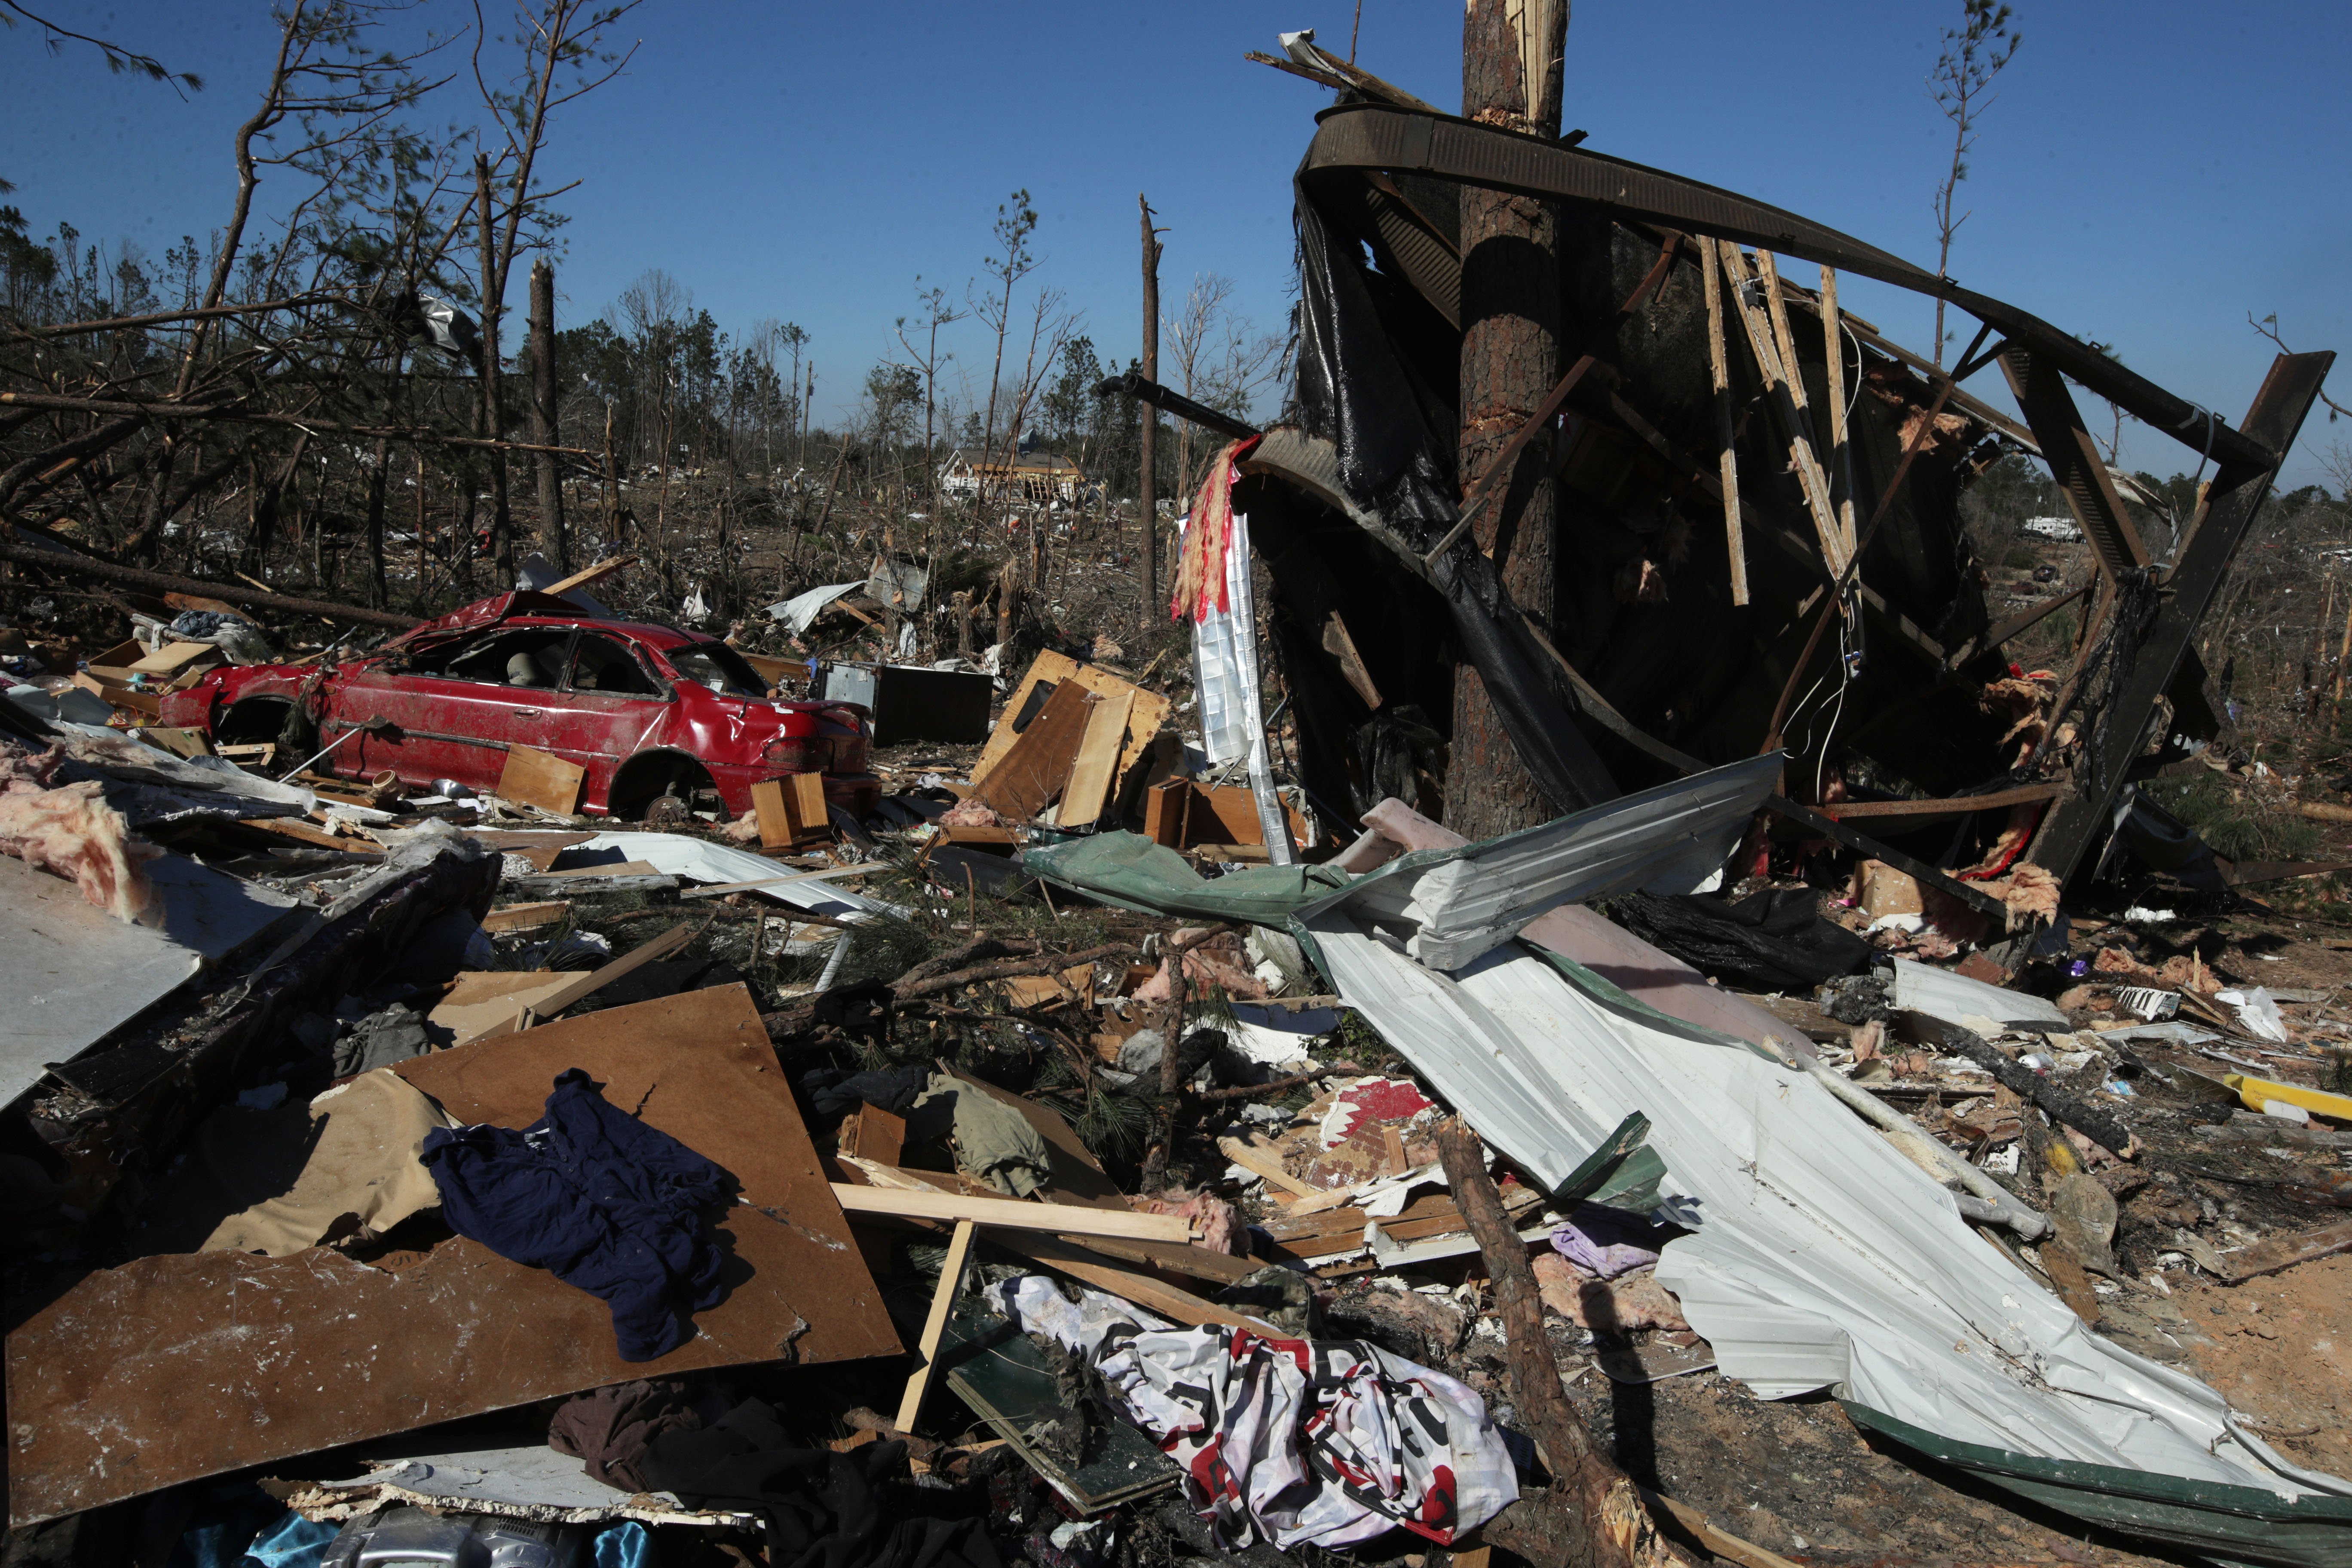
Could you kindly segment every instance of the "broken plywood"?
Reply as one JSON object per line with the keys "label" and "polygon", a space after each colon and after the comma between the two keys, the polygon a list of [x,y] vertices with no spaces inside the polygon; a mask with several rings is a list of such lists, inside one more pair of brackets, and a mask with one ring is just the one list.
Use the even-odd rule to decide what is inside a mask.
{"label": "broken plywood", "polygon": [[520,744],[509,745],[496,794],[503,799],[536,806],[551,814],[567,816],[576,813],[585,769],[544,751]]}
{"label": "broken plywood", "polygon": [[92,1273],[7,1337],[11,1524],[28,1523],[213,1474],[639,1377],[783,1359],[809,1363],[896,1353],[900,1348],[831,1193],[748,993],[740,984],[625,1007],[402,1064],[406,1078],[462,1120],[520,1127],[537,1119],[555,1074],[577,1065],[605,1084],[607,1099],[729,1169],[748,1199],[718,1225],[730,1294],[696,1319],[697,1338],[653,1363],[621,1362],[603,1300],[458,1237],[397,1268],[369,1267],[320,1248],[274,1260],[229,1252],[157,1257]]}

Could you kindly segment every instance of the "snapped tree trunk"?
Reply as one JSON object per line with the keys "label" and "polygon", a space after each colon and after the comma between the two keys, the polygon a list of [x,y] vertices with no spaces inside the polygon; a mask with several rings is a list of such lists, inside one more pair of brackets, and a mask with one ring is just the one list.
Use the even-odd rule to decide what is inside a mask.
{"label": "snapped tree trunk", "polygon": [[[532,442],[544,448],[559,445],[559,408],[555,351],[553,269],[546,260],[535,260],[530,274],[530,338],[532,380]],[[560,574],[569,575],[572,570],[560,475],[553,452],[541,449],[535,457],[541,542]]]}
{"label": "snapped tree trunk", "polygon": [[[1538,408],[1560,374],[1560,281],[1558,211],[1547,203],[1465,186],[1459,195],[1462,247],[1459,479],[1465,489],[1483,477],[1497,453]],[[1464,116],[1475,121],[1556,139],[1560,128],[1560,58],[1567,22],[1568,0],[1468,0],[1464,28]],[[1544,823],[1559,813],[1514,746],[1475,668],[1465,660],[1455,667],[1452,741],[1445,790],[1446,825],[1474,840]],[[1524,455],[1510,488],[1481,513],[1473,530],[1477,546],[1496,562],[1510,602],[1549,635],[1555,597],[1556,494],[1541,451]]]}

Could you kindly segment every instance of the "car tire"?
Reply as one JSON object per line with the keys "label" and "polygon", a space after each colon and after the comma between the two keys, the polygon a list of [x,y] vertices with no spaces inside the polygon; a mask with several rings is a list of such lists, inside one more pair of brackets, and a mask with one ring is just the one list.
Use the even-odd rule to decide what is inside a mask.
{"label": "car tire", "polygon": [[716,790],[714,782],[702,765],[682,753],[659,752],[630,759],[618,772],[607,795],[607,814],[614,819],[643,821],[656,826],[656,811],[667,814],[674,808],[658,804],[667,799],[674,800],[690,823],[692,808],[700,792]]}

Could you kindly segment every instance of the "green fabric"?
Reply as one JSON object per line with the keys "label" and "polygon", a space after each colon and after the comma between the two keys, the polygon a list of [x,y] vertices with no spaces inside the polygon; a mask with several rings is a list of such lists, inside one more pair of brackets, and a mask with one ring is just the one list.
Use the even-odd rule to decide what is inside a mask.
{"label": "green fabric", "polygon": [[1024,1198],[1052,1183],[1052,1154],[1041,1133],[1016,1109],[944,1073],[934,1073],[908,1112],[909,1132],[936,1129],[940,1107],[950,1110],[959,1168],[1007,1195]]}
{"label": "green fabric", "polygon": [[2056,1510],[2140,1538],[2168,1543],[2221,1560],[2292,1568],[2352,1568],[2352,1498],[2313,1496],[2292,1501],[2265,1488],[2207,1481],[2092,1463],[2043,1458],[1956,1440],[1920,1428],[1853,1401],[1840,1401],[1855,1424]]}
{"label": "green fabric", "polygon": [[1024,869],[1116,906],[1143,913],[1180,915],[1285,928],[1293,910],[1348,886],[1353,880],[1343,871],[1327,866],[1252,867],[1211,880],[1202,877],[1181,853],[1135,833],[1117,832],[1028,850],[1022,858]]}

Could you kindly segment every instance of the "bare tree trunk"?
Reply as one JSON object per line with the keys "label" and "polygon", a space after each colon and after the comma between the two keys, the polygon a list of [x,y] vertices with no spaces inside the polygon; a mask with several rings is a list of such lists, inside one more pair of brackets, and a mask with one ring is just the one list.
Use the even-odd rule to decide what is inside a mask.
{"label": "bare tree trunk", "polygon": [[[546,448],[559,444],[559,409],[555,357],[553,268],[541,258],[534,262],[530,276],[530,351],[532,362],[532,441]],[[572,571],[560,475],[553,452],[543,450],[535,454],[541,540],[560,574]]]}
{"label": "bare tree trunk", "polygon": [[[490,440],[504,440],[500,382],[501,357],[499,324],[503,301],[497,297],[496,235],[493,225],[490,166],[487,155],[476,154],[482,300],[480,397],[482,434]],[[513,587],[515,577],[506,458],[501,449],[488,453],[492,510],[491,549],[502,587]]]}
{"label": "bare tree trunk", "polygon": [[[1466,488],[1483,475],[1497,451],[1531,416],[1559,376],[1560,286],[1558,214],[1547,203],[1464,186],[1460,199],[1463,255],[1459,480]],[[1569,0],[1469,0],[1464,28],[1464,116],[1480,121],[1556,139],[1560,124],[1560,60]],[[1475,668],[1465,661],[1455,667],[1453,734],[1445,793],[1444,821],[1467,838],[1485,838],[1549,821],[1558,809],[1520,758]],[[1473,531],[1477,546],[1496,561],[1510,601],[1549,634],[1554,604],[1556,524],[1554,487],[1540,458],[1522,463],[1509,490],[1481,514]]]}
{"label": "bare tree trunk", "polygon": [[[1157,409],[1150,403],[1138,401],[1140,416],[1139,499],[1140,531],[1139,580],[1141,603],[1140,626],[1148,636],[1160,614],[1157,577],[1156,485]],[[1159,327],[1158,266],[1162,248],[1152,226],[1152,211],[1142,195],[1139,194],[1141,232],[1142,316],[1141,375],[1156,382],[1159,374]]]}

